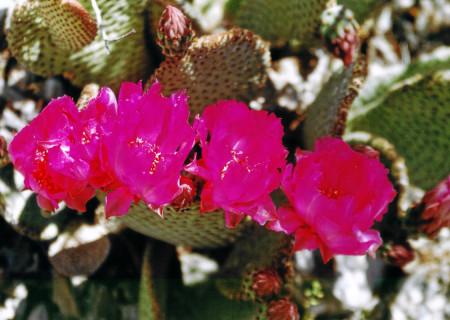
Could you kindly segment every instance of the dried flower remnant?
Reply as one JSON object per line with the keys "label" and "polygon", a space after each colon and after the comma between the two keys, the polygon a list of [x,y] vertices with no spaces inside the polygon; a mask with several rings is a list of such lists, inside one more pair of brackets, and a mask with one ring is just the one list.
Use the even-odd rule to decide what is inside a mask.
{"label": "dried flower remnant", "polygon": [[388,170],[378,161],[364,154],[354,151],[342,140],[327,137],[316,141],[315,153],[297,151],[297,163],[294,169],[290,165],[282,181],[282,187],[290,203],[280,208],[277,213],[280,220],[269,223],[268,227],[274,230],[289,233],[295,233],[295,250],[320,248],[325,263],[335,254],[358,255],[368,252],[372,255],[382,242],[379,232],[370,229],[374,221],[380,221],[387,210],[388,203],[394,199],[396,193],[387,176]]}
{"label": "dried flower remnant", "polygon": [[4,137],[2,136],[0,136],[0,168],[4,166],[10,162],[10,158],[9,156],[7,143]]}
{"label": "dried flower remnant", "polygon": [[192,28],[191,21],[178,9],[172,6],[168,5],[164,11],[159,23],[158,30],[158,36],[157,43],[163,48],[163,52],[165,55],[172,56],[182,55],[189,45],[196,34]]}
{"label": "dried flower remnant", "polygon": [[77,143],[73,134],[75,127],[79,126],[79,113],[71,98],[65,96],[51,102],[43,111],[15,136],[9,147],[10,155],[15,167],[25,178],[24,185],[38,194],[37,200],[40,207],[53,212],[61,201],[65,201],[68,207],[81,211],[85,211],[85,203],[94,196],[94,189],[88,185],[88,178],[90,167],[88,161],[77,150]]}
{"label": "dried flower remnant", "polygon": [[180,177],[184,162],[194,143],[195,133],[187,121],[189,113],[186,96],[182,93],[174,94],[169,98],[163,97],[160,93],[162,88],[157,81],[146,93],[142,93],[142,84],[124,83],[119,94],[118,104],[110,134],[103,137],[100,154],[103,166],[114,182],[114,190],[107,195],[105,209],[106,216],[120,216],[126,214],[132,202],[142,200],[146,202],[149,208],[155,211],[162,217],[162,208],[172,202],[184,190],[180,185]]}
{"label": "dried flower remnant", "polygon": [[273,301],[268,305],[267,316],[268,320],[299,320],[300,318],[297,305],[290,301],[286,300],[276,300],[278,301]]}
{"label": "dried flower remnant", "polygon": [[275,270],[271,269],[263,270],[258,271],[252,275],[252,289],[254,292],[256,297],[261,298],[267,298],[279,293],[281,289],[282,283],[281,277],[279,275]]}
{"label": "dried flower remnant", "polygon": [[233,101],[219,101],[217,105],[209,106],[204,110],[201,118],[197,117],[194,126],[200,138],[202,150],[202,158],[191,163],[186,170],[203,178],[206,182],[201,194],[201,212],[211,211],[219,207],[225,210],[226,223],[228,227],[235,227],[244,216],[248,215],[261,224],[276,218],[275,207],[269,195],[274,190],[279,186],[286,164],[287,151],[282,144],[283,129],[280,120],[273,115],[263,111],[250,110],[245,104]]}

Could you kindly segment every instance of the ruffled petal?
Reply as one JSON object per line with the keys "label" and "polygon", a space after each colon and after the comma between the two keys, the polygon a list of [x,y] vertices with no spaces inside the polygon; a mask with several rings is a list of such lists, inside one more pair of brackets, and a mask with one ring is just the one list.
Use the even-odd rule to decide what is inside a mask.
{"label": "ruffled petal", "polygon": [[122,216],[126,214],[129,210],[131,204],[134,198],[132,194],[131,194],[123,188],[119,188],[116,190],[109,192],[106,197],[105,208],[105,212],[106,218],[113,216]]}

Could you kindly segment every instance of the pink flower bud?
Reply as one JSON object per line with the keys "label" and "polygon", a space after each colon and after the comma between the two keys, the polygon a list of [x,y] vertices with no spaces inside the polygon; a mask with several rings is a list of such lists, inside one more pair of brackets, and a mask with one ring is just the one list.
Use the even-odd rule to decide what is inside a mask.
{"label": "pink flower bud", "polygon": [[277,301],[273,301],[269,304],[268,308],[267,315],[268,320],[299,320],[300,318],[297,305],[290,301],[286,300],[279,300]]}
{"label": "pink flower bud", "polygon": [[282,281],[278,273],[275,270],[270,269],[264,270],[259,271],[252,275],[252,288],[257,298],[267,298],[271,296],[280,292],[282,284]]}
{"label": "pink flower bud", "polygon": [[369,146],[365,145],[357,145],[352,147],[353,150],[359,152],[368,156],[369,157],[379,161],[380,159],[380,153],[376,150]]}
{"label": "pink flower bud", "polygon": [[157,42],[163,49],[163,53],[170,56],[175,56],[181,54],[186,50],[194,35],[190,20],[178,9],[172,6],[168,5],[163,13],[158,26],[158,37]]}
{"label": "pink flower bud", "polygon": [[353,12],[341,5],[333,6],[323,12],[321,17],[322,19],[320,30],[325,40],[326,45],[329,51],[336,57],[342,59],[346,67],[350,66],[356,56],[359,45],[359,38],[358,34],[359,26],[354,17]]}
{"label": "pink flower bud", "polygon": [[418,230],[431,238],[437,235],[442,227],[450,227],[450,175],[442,181],[432,190],[426,193],[422,200],[424,207],[419,219],[420,223],[418,227]]}
{"label": "pink flower bud", "polygon": [[370,229],[374,221],[380,221],[387,210],[388,203],[394,199],[396,193],[387,176],[388,171],[379,161],[353,150],[342,140],[327,137],[321,139],[316,142],[315,152],[309,153],[297,151],[297,163],[294,169],[289,166],[281,184],[290,204],[278,209],[277,214],[280,220],[268,223],[269,228],[278,231],[283,231],[289,234],[295,233],[295,250],[320,248],[325,263],[335,254],[358,255],[368,252],[373,255],[375,251],[382,242],[379,232]]}
{"label": "pink flower bud", "polygon": [[171,206],[175,208],[182,208],[189,207],[193,201],[196,195],[197,190],[191,178],[187,176],[181,176],[180,180],[180,184],[182,189],[182,192],[172,201]]}
{"label": "pink flower bud", "polygon": [[401,267],[405,266],[408,263],[414,260],[415,255],[413,250],[409,244],[409,243],[406,242],[402,244],[396,244],[391,246],[387,254],[387,258],[388,262],[394,265]]}

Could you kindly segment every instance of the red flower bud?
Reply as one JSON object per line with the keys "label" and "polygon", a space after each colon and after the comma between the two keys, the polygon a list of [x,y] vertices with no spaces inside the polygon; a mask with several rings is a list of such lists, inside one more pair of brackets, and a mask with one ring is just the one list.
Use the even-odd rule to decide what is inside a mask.
{"label": "red flower bud", "polygon": [[183,53],[187,48],[194,35],[194,31],[192,29],[190,20],[178,9],[169,5],[168,4],[159,22],[157,43],[163,48],[163,53],[169,56],[176,56]]}
{"label": "red flower bud", "polygon": [[269,320],[300,320],[300,315],[299,315],[297,306],[293,302],[286,300],[280,300],[276,301],[272,301],[268,307],[267,316]]}
{"label": "red flower bud", "polygon": [[352,147],[353,150],[361,153],[366,155],[371,158],[379,161],[380,159],[380,153],[376,150],[369,146],[365,145],[357,145]]}
{"label": "red flower bud", "polygon": [[402,267],[406,265],[408,263],[414,260],[415,255],[413,250],[409,244],[409,243],[406,242],[402,244],[396,244],[392,246],[389,250],[387,254],[387,259],[389,263],[397,266]]}
{"label": "red flower bud", "polygon": [[432,190],[427,192],[423,198],[421,205],[425,206],[419,218],[420,222],[418,226],[418,230],[431,238],[437,235],[442,227],[450,227],[450,174],[446,179],[442,181]]}
{"label": "red flower bud", "polygon": [[279,293],[282,285],[282,281],[278,273],[274,270],[262,270],[252,275],[252,288],[254,292],[256,297],[261,298],[266,298]]}
{"label": "red flower bud", "polygon": [[189,207],[193,201],[196,195],[196,188],[191,178],[187,176],[181,176],[180,181],[180,183],[182,190],[181,194],[176,197],[171,204],[172,207],[178,208],[182,208]]}

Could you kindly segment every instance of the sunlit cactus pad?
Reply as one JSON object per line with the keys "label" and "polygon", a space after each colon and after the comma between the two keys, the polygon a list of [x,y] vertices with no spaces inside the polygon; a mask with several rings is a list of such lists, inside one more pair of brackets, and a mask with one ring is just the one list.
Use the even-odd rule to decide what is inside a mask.
{"label": "sunlit cactus pad", "polygon": [[[146,7],[146,1],[133,2],[128,0],[114,1],[101,0],[97,1],[102,14],[102,21],[108,36],[114,38],[121,36],[134,29],[136,32],[118,42],[110,44],[111,54],[107,54],[104,41],[100,32],[96,35],[95,40],[75,52],[70,49],[72,45],[65,41],[64,33],[71,31],[71,40],[92,33],[92,21],[88,24],[81,24],[83,20],[79,22],[84,28],[79,27],[68,30],[62,29],[55,22],[58,18],[40,8],[42,2],[35,0],[30,0],[24,2],[14,10],[8,35],[8,41],[13,56],[28,69],[38,74],[47,76],[63,74],[72,80],[75,85],[81,86],[91,82],[95,82],[118,89],[123,81],[140,81],[149,70],[150,60],[146,52],[145,27],[145,18],[143,13]],[[90,0],[80,0],[80,4],[93,18],[95,15]],[[60,38],[55,38],[56,33]]]}
{"label": "sunlit cactus pad", "polygon": [[97,23],[94,19],[82,5],[78,1],[74,0],[63,1],[59,0],[41,0],[39,3],[38,9],[45,22],[52,37],[53,42],[59,47],[68,50],[76,51],[93,41],[97,33]]}
{"label": "sunlit cactus pad", "polygon": [[147,205],[142,201],[137,204],[132,206],[129,212],[125,215],[117,219],[130,228],[138,232],[157,239],[176,245],[180,245],[189,246],[197,248],[217,248],[225,246],[234,242],[242,233],[246,226],[243,221],[234,229],[227,228],[224,223],[225,219],[223,210],[217,210],[200,214],[200,203],[196,202],[187,208],[178,209],[168,206],[164,209],[164,217],[162,218],[156,213],[148,209]]}
{"label": "sunlit cactus pad", "polygon": [[314,39],[320,24],[320,15],[322,11],[331,6],[337,3],[333,0],[280,0],[276,1],[268,0],[231,0],[227,3],[226,10],[231,25],[237,25],[243,28],[249,29],[259,35],[264,39],[269,41],[274,45],[282,45],[290,40],[294,40],[305,43]]}
{"label": "sunlit cactus pad", "polygon": [[375,10],[379,8],[388,1],[386,0],[338,0],[338,3],[343,5],[352,10],[355,15],[356,20],[361,23],[372,14],[373,14]]}
{"label": "sunlit cactus pad", "polygon": [[364,60],[358,60],[347,68],[342,68],[332,75],[329,81],[322,89],[317,98],[311,106],[304,121],[303,134],[303,141],[307,149],[313,150],[315,141],[321,137],[330,136],[340,138],[344,132],[346,125],[348,111],[352,102],[358,94],[358,90],[366,75],[366,65]]}
{"label": "sunlit cactus pad", "polygon": [[405,158],[410,178],[412,184],[429,190],[450,173],[449,151],[450,147],[450,109],[447,104],[450,99],[448,87],[450,83],[437,73],[432,77],[428,77],[410,85],[405,84],[389,94],[379,106],[360,117],[355,119],[352,130],[362,130],[371,132],[383,137],[395,145],[401,156]]}
{"label": "sunlit cactus pad", "polygon": [[248,102],[254,98],[266,81],[265,69],[270,65],[270,52],[267,44],[250,31],[237,28],[217,35],[205,36],[195,39],[183,58],[167,58],[156,71],[152,79],[157,79],[163,87],[163,94],[168,95],[184,89],[189,97],[189,106],[191,119],[206,107],[215,104],[219,100],[228,100],[235,99],[239,101]]}

